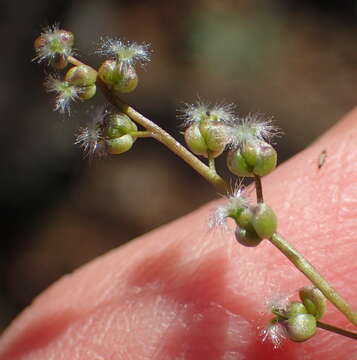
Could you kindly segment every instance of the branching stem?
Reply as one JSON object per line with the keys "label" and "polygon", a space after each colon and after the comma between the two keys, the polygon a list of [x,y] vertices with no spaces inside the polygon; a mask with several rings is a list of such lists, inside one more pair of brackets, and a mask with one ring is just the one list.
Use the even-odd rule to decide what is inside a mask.
{"label": "branching stem", "polygon": [[[111,93],[104,83],[98,78],[97,83],[103,91],[108,101],[118,108],[127,115],[134,121],[146,129],[146,131],[138,131],[135,136],[142,137],[152,137],[163,144],[188,164],[209,182],[226,193],[230,190],[226,181],[218,175],[215,168],[214,159],[209,158],[209,166],[207,166],[159,126],[141,114],[133,108]],[[357,327],[357,315],[350,306],[328,283],[306,259],[280,235],[276,233],[268,240],[276,247],[320,290],[326,297],[332,303]],[[264,202],[261,177],[256,175],[254,179],[258,204]],[[336,332],[346,336],[350,336],[342,333],[347,331],[341,329],[337,331],[335,327],[319,322],[319,326],[327,330]],[[69,55],[68,61],[75,66],[82,65],[81,61]],[[352,338],[356,338],[354,334]]]}
{"label": "branching stem", "polygon": [[[163,144],[183,160],[195,170],[204,178],[220,190],[226,193],[229,191],[229,186],[225,180],[217,174],[217,172],[206,165],[195,156],[164,130],[156,124],[114,95],[109,91],[104,83],[97,77],[97,83],[101,88],[108,101],[118,108],[138,124],[145,128],[151,135],[154,138]],[[84,65],[81,61],[69,55],[68,61],[75,66]]]}
{"label": "branching stem", "polygon": [[357,327],[357,314],[351,307],[323,277],[319,273],[310,262],[305,259],[302,254],[301,254],[279,234],[275,233],[269,240],[272,244],[280,250],[295,266],[299,270],[311,281],[338,310],[343,313],[349,321]]}

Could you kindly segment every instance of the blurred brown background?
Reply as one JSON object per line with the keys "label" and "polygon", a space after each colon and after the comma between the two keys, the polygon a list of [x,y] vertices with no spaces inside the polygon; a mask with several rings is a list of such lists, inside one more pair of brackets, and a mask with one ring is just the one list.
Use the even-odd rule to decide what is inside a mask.
{"label": "blurred brown background", "polygon": [[[260,111],[274,116],[286,135],[277,141],[281,161],[301,150],[355,105],[357,82],[356,2],[339,0],[246,0],[156,1],[148,0],[107,1],[79,0],[1,1],[0,15],[1,45],[0,51],[1,177],[0,193],[2,234],[0,272],[0,329],[7,325],[9,321],[41,291],[62,275],[132,238],[188,212],[216,196],[215,191],[181,161],[160,145],[149,139],[138,141],[133,150],[128,153],[89,164],[73,144],[75,130],[89,118],[89,104],[77,104],[70,119],[63,119],[51,110],[51,98],[43,90],[43,67],[31,62],[33,55],[32,44],[42,27],[58,21],[64,28],[75,32],[76,44],[81,59],[95,66],[101,60],[92,54],[101,35],[107,35],[140,42],[150,42],[154,50],[152,61],[140,75],[140,85],[136,92],[125,97],[127,101],[180,139],[176,110],[184,102],[196,101],[198,95],[213,102],[223,100],[236,103],[241,114],[253,111]],[[102,103],[102,98],[98,95],[93,103]]]}

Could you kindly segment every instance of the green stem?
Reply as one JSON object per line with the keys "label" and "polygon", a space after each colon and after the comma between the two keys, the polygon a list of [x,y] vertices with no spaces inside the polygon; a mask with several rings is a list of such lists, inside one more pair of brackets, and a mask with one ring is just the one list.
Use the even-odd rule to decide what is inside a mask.
{"label": "green stem", "polygon": [[[205,179],[219,189],[227,193],[229,190],[229,186],[222,177],[201,161],[164,130],[156,124],[131,107],[109,91],[105,84],[97,77],[97,83],[101,88],[108,101],[114,105],[127,115],[134,121],[145,128],[151,135],[154,138],[160,142],[182,159],[195,170]],[[76,66],[85,64],[81,62],[81,61],[69,55],[68,62]]]}
{"label": "green stem", "polygon": [[299,270],[312,282],[339,311],[343,313],[350,322],[356,326],[357,326],[357,314],[351,307],[337,292],[318,272],[309,261],[308,261],[291,245],[279,234],[275,233],[269,240],[272,244],[280,250],[295,266]]}
{"label": "green stem", "polygon": [[133,131],[135,132],[131,132],[130,135],[137,138],[140,138],[153,137],[153,134],[149,131]]}
{"label": "green stem", "polygon": [[[153,137],[167,147],[188,164],[208,181],[225,192],[229,191],[229,185],[216,172],[214,165],[214,159],[209,159],[209,167],[202,162],[164,130],[111,93],[100,79],[97,79],[97,83],[102,89],[108,100],[126,114],[134,121],[144,127],[148,131],[138,132],[144,135]],[[357,315],[345,300],[339,295],[304,257],[299,253],[280,235],[275,233],[270,240],[304,275],[317,287],[321,290],[324,295],[357,327]],[[260,176],[255,176],[255,182],[258,202],[263,202],[263,194],[261,180]],[[75,66],[84,64],[77,59],[70,56],[67,60]]]}
{"label": "green stem", "polygon": [[156,124],[119,99],[119,98],[110,96],[110,99],[118,108],[136,122],[152,133],[152,137],[162,143],[178,156],[182,159],[208,181],[217,187],[221,190],[228,191],[228,184],[220,176],[201,161],[165,131]]}
{"label": "green stem", "polygon": [[357,333],[346,330],[329,324],[318,321],[317,322],[317,327],[321,328],[328,331],[338,334],[343,336],[348,337],[352,339],[357,340]]}
{"label": "green stem", "polygon": [[216,171],[215,162],[215,158],[214,158],[210,156],[208,158],[208,165],[211,171],[217,173]]}

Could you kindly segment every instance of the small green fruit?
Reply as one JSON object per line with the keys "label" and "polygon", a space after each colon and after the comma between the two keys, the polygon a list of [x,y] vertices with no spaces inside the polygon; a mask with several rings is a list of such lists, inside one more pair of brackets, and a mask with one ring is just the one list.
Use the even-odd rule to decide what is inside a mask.
{"label": "small green fruit", "polygon": [[307,340],[314,336],[316,332],[317,327],[316,326],[316,320],[314,316],[310,314],[298,314],[300,315],[293,316],[288,319],[286,327],[287,333],[290,339],[297,342],[302,342]]}
{"label": "small green fruit", "polygon": [[204,138],[201,133],[198,123],[194,123],[186,129],[184,135],[186,143],[189,148],[194,154],[203,156],[208,157],[208,148]]}
{"label": "small green fruit", "polygon": [[306,314],[308,313],[305,307],[301,302],[295,301],[293,302],[291,302],[288,307],[286,312],[286,316],[289,318],[300,314]]}
{"label": "small green fruit", "polygon": [[238,176],[247,176],[252,177],[255,175],[263,176],[268,174],[276,167],[277,159],[277,154],[274,148],[266,142],[261,140],[256,140],[252,141],[245,141],[237,150],[229,152],[227,159],[227,166],[231,172]]}
{"label": "small green fruit", "polygon": [[106,140],[107,149],[109,153],[114,154],[120,154],[130,150],[133,145],[135,141],[135,140],[131,135],[127,134],[118,138]]}
{"label": "small green fruit", "polygon": [[227,158],[227,166],[230,171],[234,174],[238,176],[245,177],[250,177],[254,176],[254,175],[251,168],[247,163],[242,154],[240,149],[236,149],[238,150],[231,151],[228,153]]}
{"label": "small green fruit", "polygon": [[262,240],[254,231],[252,231],[237,227],[235,231],[235,236],[237,241],[242,245],[248,247],[254,247],[258,245],[259,245]]}
{"label": "small green fruit", "polygon": [[116,81],[117,77],[116,72],[117,74],[117,62],[114,60],[106,60],[106,61],[102,63],[98,70],[98,75],[101,80],[110,88]]}
{"label": "small green fruit", "polygon": [[131,133],[137,131],[137,126],[126,114],[122,113],[117,113],[115,114],[111,114],[106,120],[106,124],[104,133],[107,138],[111,139],[115,139]]}
{"label": "small green fruit", "polygon": [[72,84],[76,86],[86,86],[94,84],[96,81],[97,76],[97,72],[92,68],[90,66],[84,65],[78,65],[80,66],[75,66],[68,70],[68,71],[65,76],[65,80]]}
{"label": "small green fruit", "polygon": [[227,133],[226,126],[222,123],[213,119],[211,115],[210,117],[204,119],[199,122],[199,128],[202,135],[204,139],[211,156],[216,157],[220,155],[224,150],[227,144]]}
{"label": "small green fruit", "polygon": [[258,152],[256,160],[253,171],[256,175],[262,176],[266,175],[276,168],[277,162],[277,153],[276,151],[271,145],[264,141],[260,141],[259,143]]}
{"label": "small green fruit", "polygon": [[136,72],[133,66],[129,65],[128,65],[120,69],[120,65],[118,68],[116,76],[117,76],[116,80],[113,85],[113,88],[114,92],[121,93],[129,93],[135,90],[138,84],[138,77]]}
{"label": "small green fruit", "polygon": [[319,289],[313,286],[304,287],[299,290],[299,296],[307,310],[311,314],[318,320],[323,316],[326,310],[326,298]]}
{"label": "small green fruit", "polygon": [[92,85],[81,87],[81,89],[78,95],[79,98],[83,100],[87,100],[92,98],[96,93],[96,86],[97,85],[93,84]]}
{"label": "small green fruit", "polygon": [[264,203],[258,203],[253,212],[252,224],[256,232],[262,239],[266,238],[270,238],[276,232],[277,224],[277,218],[274,212],[269,206]]}

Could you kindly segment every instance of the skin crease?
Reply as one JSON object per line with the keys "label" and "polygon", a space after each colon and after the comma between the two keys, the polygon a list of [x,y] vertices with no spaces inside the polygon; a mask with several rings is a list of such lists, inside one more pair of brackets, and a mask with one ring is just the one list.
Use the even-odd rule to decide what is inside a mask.
{"label": "skin crease", "polygon": [[[276,302],[289,295],[295,300],[298,287],[310,284],[308,280],[300,273],[266,239],[257,248],[246,248],[235,242],[232,232],[219,229],[208,230],[207,222],[211,212],[223,200],[217,200],[174,222],[141,237],[95,260],[57,282],[35,300],[33,304],[18,317],[3,335],[0,344],[0,360],[74,360],[171,359],[175,360],[292,359],[357,359],[357,342],[319,329],[315,337],[304,343],[285,342],[276,350],[269,341],[263,342],[260,333],[269,320],[268,303]],[[277,212],[279,232],[307,257],[346,299],[357,308],[356,258],[357,196],[357,109],[307,149],[283,164],[263,180],[265,201]],[[330,304],[324,321],[350,329],[354,327]],[[318,168],[319,156],[324,149],[328,153],[323,167]]]}

